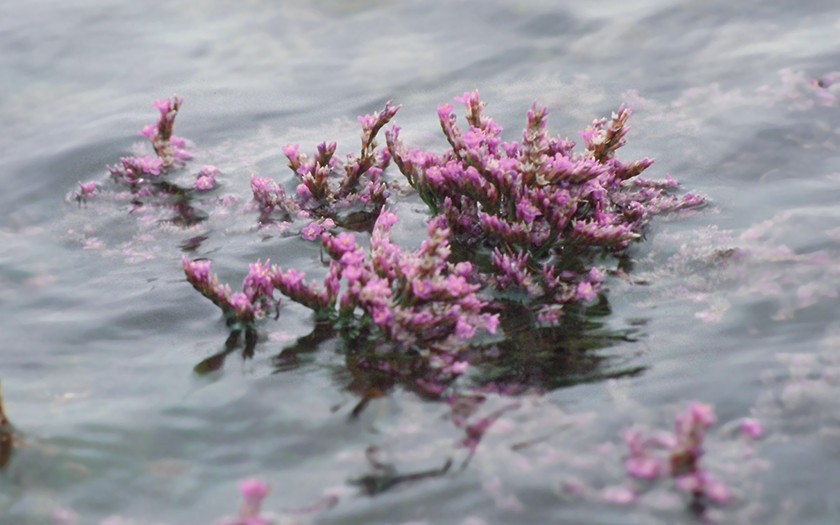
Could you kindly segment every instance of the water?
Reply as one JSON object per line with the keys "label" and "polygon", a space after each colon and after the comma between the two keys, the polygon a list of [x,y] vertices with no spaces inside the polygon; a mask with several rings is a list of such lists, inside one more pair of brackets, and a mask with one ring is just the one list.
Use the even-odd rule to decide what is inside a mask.
{"label": "water", "polygon": [[[0,524],[51,523],[54,511],[71,508],[85,524],[118,514],[142,523],[209,523],[236,510],[236,480],[258,474],[274,486],[265,506],[280,513],[338,496],[334,509],[300,514],[290,520],[321,523],[694,523],[666,482],[632,506],[614,505],[600,498],[601,489],[623,483],[619,429],[634,422],[662,428],[692,399],[714,404],[722,427],[710,439],[706,462],[734,488],[734,503],[710,517],[726,522],[831,523],[840,520],[834,489],[840,479],[840,413],[838,409],[840,216],[835,208],[840,186],[840,111],[837,85],[818,90],[808,80],[839,70],[840,7],[834,2],[600,2],[451,2],[439,9],[413,2],[331,1],[290,3],[193,1],[185,3],[55,2],[41,0],[0,5],[0,118],[0,178],[0,286],[3,395],[19,441],[0,478]],[[308,150],[319,140],[338,140],[340,153],[357,148],[356,115],[378,110],[388,98],[404,105],[397,117],[407,144],[441,149],[435,106],[476,87],[488,103],[488,111],[515,139],[534,98],[550,107],[549,128],[570,135],[625,101],[634,107],[633,128],[621,158],[656,157],[652,175],[673,174],[686,188],[707,195],[713,204],[699,212],[658,219],[634,251],[631,279],[611,279],[609,327],[635,330],[634,339],[598,352],[615,366],[644,369],[636,375],[514,397],[488,396],[479,414],[502,411],[465,470],[402,484],[370,498],[350,482],[373,472],[364,452],[371,445],[402,474],[440,468],[448,458],[464,462],[463,433],[447,419],[448,408],[397,389],[348,418],[359,399],[336,340],[323,341],[291,370],[275,375],[270,357],[313,329],[307,310],[290,307],[279,323],[268,323],[253,360],[231,354],[220,372],[198,379],[192,366],[221,349],[228,334],[216,308],[183,282],[180,245],[199,234],[208,237],[193,253],[210,258],[224,279],[237,282],[258,256],[305,269],[317,267],[318,248],[299,239],[255,232],[255,216],[237,212],[248,198],[248,175],[288,177],[280,146],[294,140]],[[209,162],[221,168],[221,194],[239,196],[228,213],[209,202],[210,220],[191,228],[165,227],[120,205],[79,207],[64,198],[80,180],[106,181],[106,168],[141,142],[135,131],[155,117],[149,101],[174,93],[187,98],[175,131],[195,142],[195,167]],[[766,435],[747,457],[731,426],[750,414],[765,423]],[[410,229],[422,223],[421,206],[402,208],[402,241],[417,242]],[[571,482],[587,486],[582,497],[563,489]]]}

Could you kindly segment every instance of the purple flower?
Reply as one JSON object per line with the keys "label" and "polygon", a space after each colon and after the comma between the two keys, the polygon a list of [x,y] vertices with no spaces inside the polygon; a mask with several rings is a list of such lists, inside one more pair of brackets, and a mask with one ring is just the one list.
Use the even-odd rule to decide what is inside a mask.
{"label": "purple flower", "polygon": [[162,115],[166,115],[170,111],[171,107],[171,100],[167,98],[162,98],[164,99],[159,99],[154,101],[152,105],[159,110]]}
{"label": "purple flower", "polygon": [[305,202],[313,197],[311,192],[309,188],[304,184],[302,183],[297,185],[296,189],[296,193],[301,200]]}
{"label": "purple flower", "polygon": [[188,257],[183,256],[182,261],[182,265],[189,280],[199,282],[209,282],[211,262],[208,260],[191,261]]}
{"label": "purple flower", "polygon": [[469,361],[455,361],[450,367],[450,369],[453,374],[460,375],[466,373],[469,368]]}
{"label": "purple flower", "polygon": [[322,234],[323,228],[319,221],[314,221],[304,226],[301,230],[301,237],[305,240],[310,241],[314,240]]}
{"label": "purple flower", "polygon": [[714,410],[712,406],[704,403],[694,402],[689,407],[689,412],[692,419],[703,427],[708,427],[715,423],[716,419],[714,414]]}
{"label": "purple flower", "polygon": [[759,420],[748,418],[742,421],[740,425],[740,429],[742,433],[752,439],[756,439],[760,438],[763,433],[763,427]]}
{"label": "purple flower", "polygon": [[591,282],[587,281],[583,281],[578,284],[575,295],[576,300],[580,300],[589,302],[593,300],[598,296]]}
{"label": "purple flower", "polygon": [[431,298],[433,294],[437,291],[436,287],[427,279],[418,279],[411,282],[412,292],[416,298],[425,300]]}
{"label": "purple flower", "polygon": [[215,186],[215,178],[211,175],[199,175],[196,179],[194,185],[195,189],[199,191],[207,191],[213,189]]}
{"label": "purple flower", "polygon": [[247,314],[253,312],[253,306],[250,300],[246,294],[241,292],[236,292],[230,296],[229,302],[232,308],[238,313],[243,314]]}
{"label": "purple flower", "polygon": [[253,478],[240,481],[239,488],[244,500],[249,503],[258,507],[269,492],[269,486],[265,481],[258,479]]}
{"label": "purple flower", "polygon": [[289,160],[296,159],[299,154],[299,144],[288,144],[284,146],[283,145],[282,150]]}
{"label": "purple flower", "polygon": [[455,337],[461,340],[466,340],[471,338],[475,335],[476,331],[476,327],[467,320],[462,317],[459,317],[456,322],[455,331]]}
{"label": "purple flower", "polygon": [[157,128],[158,128],[157,124],[148,124],[142,128],[139,132],[139,134],[144,136],[153,141],[157,133]]}
{"label": "purple flower", "polygon": [[80,191],[77,195],[78,197],[83,199],[92,195],[96,191],[97,187],[95,181],[88,181],[90,182],[83,183],[79,182]]}

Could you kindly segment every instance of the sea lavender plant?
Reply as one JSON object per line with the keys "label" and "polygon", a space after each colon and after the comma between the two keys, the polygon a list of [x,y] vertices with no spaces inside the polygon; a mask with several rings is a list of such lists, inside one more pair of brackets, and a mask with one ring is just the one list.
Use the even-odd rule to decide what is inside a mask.
{"label": "sea lavender plant", "polygon": [[184,138],[173,135],[174,122],[184,99],[174,95],[171,99],[157,99],[153,104],[160,112],[159,118],[156,123],[145,126],[139,133],[148,138],[155,152],[155,156],[148,155],[120,158],[120,165],[108,166],[112,179],[124,182],[134,188],[149,180],[158,178],[169,169],[179,165],[191,156],[186,149],[186,142]]}
{"label": "sea lavender plant", "polygon": [[437,108],[441,126],[451,148],[440,155],[406,147],[401,142],[397,125],[386,132],[387,144],[396,165],[435,215],[443,215],[457,243],[490,250],[492,283],[499,289],[517,288],[540,304],[539,318],[544,321],[557,321],[563,304],[594,299],[599,291],[604,274],[592,267],[594,252],[620,253],[637,237],[651,213],[701,204],[702,198],[689,194],[679,198],[663,193],[677,184],[670,178],[660,182],[634,179],[654,162],[648,158],[626,163],[617,159],[614,152],[624,144],[630,110],[622,107],[608,119],[596,120],[581,133],[586,149],[581,153],[574,152],[575,142],[561,137],[549,137],[546,128],[547,110],[535,103],[529,111],[521,142],[501,142],[501,127],[483,113],[485,105],[475,90],[455,99],[465,105],[468,130],[459,130],[451,103]]}
{"label": "sea lavender plant", "polygon": [[[294,195],[289,197],[281,186],[269,178],[252,176],[251,185],[254,200],[261,210],[260,222],[268,221],[272,213],[278,211],[287,221],[294,213],[315,219],[310,230],[322,228],[324,220],[333,220],[344,226],[364,229],[375,220],[388,197],[388,189],[381,176],[391,160],[388,148],[377,149],[376,135],[394,116],[401,106],[393,106],[389,100],[382,111],[358,117],[361,128],[361,150],[359,155],[348,154],[343,163],[335,158],[336,142],[323,142],[318,144],[312,158],[301,152],[299,144],[288,144],[281,149],[288,160],[288,166],[299,180]],[[311,241],[316,235],[308,235]]]}
{"label": "sea lavender plant", "polygon": [[75,198],[77,202],[81,205],[87,202],[88,197],[90,197],[96,193],[97,186],[95,181],[89,181],[85,183],[78,182],[79,186],[79,191],[75,193]]}
{"label": "sea lavender plant", "polygon": [[307,284],[303,272],[260,262],[252,264],[241,291],[234,293],[211,272],[209,261],[194,261],[184,258],[183,265],[187,280],[201,293],[222,309],[226,316],[234,322],[251,325],[281,303],[274,292],[313,310],[317,318],[329,321],[357,344],[365,340],[380,349],[387,348],[398,351],[417,350],[426,358],[421,360],[445,375],[458,376],[465,368],[457,358],[458,351],[481,329],[494,333],[498,324],[498,315],[484,312],[488,302],[477,294],[481,286],[473,281],[473,266],[468,262],[452,263],[448,261],[450,250],[448,240],[449,231],[442,218],[433,218],[428,225],[428,237],[416,251],[404,251],[390,241],[390,230],[397,221],[396,215],[386,209],[381,212],[374,226],[368,255],[357,243],[354,234],[343,232],[337,235],[325,231],[320,237],[330,259],[328,272],[321,285],[315,282]]}
{"label": "sea lavender plant", "polygon": [[[690,404],[687,410],[676,416],[674,433],[660,432],[648,437],[639,428],[627,428],[622,432],[629,451],[625,461],[625,467],[628,474],[635,479],[652,481],[660,478],[671,477],[678,489],[691,495],[692,506],[701,510],[706,503],[725,504],[730,500],[730,493],[725,484],[719,480],[701,465],[701,459],[704,453],[703,444],[706,432],[715,422],[713,407],[702,403],[695,402]],[[752,419],[743,431],[749,435],[757,437],[760,433],[760,426]]]}

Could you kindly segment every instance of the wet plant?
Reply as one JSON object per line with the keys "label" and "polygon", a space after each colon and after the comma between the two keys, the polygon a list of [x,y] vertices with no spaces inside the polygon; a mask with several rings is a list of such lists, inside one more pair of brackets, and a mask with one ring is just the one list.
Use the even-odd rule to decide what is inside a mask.
{"label": "wet plant", "polygon": [[260,223],[270,222],[272,215],[278,215],[287,222],[295,215],[315,219],[301,230],[301,235],[308,240],[314,240],[326,229],[334,227],[336,223],[343,227],[358,230],[369,230],[389,196],[388,186],[381,176],[391,160],[388,148],[377,148],[376,138],[378,133],[394,116],[401,106],[393,106],[389,100],[380,112],[359,116],[358,120],[361,126],[361,149],[358,155],[348,154],[343,162],[335,157],[337,142],[320,142],[311,158],[300,151],[300,144],[288,144],[281,149],[288,160],[288,165],[299,182],[292,196],[288,196],[282,186],[270,178],[252,175],[250,182],[254,201],[260,210]]}
{"label": "wet plant", "polygon": [[[194,176],[190,187],[172,181],[170,176],[184,168],[188,160],[192,158],[187,139],[173,134],[175,121],[184,100],[177,96],[154,101],[153,106],[160,112],[157,121],[144,126],[138,133],[148,139],[154,154],[121,157],[120,163],[107,167],[114,185],[118,191],[128,190],[133,211],[146,206],[169,208],[176,214],[167,221],[180,226],[190,226],[206,220],[207,214],[193,206],[193,194],[211,191],[217,187],[218,169],[211,165],[202,166]],[[101,193],[104,187],[95,181],[79,182],[79,189],[74,195],[74,199],[81,205]]]}
{"label": "wet plant", "polygon": [[[683,412],[676,415],[674,432],[661,431],[647,437],[639,428],[625,428],[623,434],[629,453],[625,460],[625,467],[628,475],[639,480],[654,481],[661,478],[672,478],[677,488],[690,496],[690,506],[700,514],[709,503],[720,505],[726,504],[731,497],[728,488],[701,464],[701,459],[704,453],[704,441],[707,430],[716,422],[713,408],[706,404],[694,402]],[[746,426],[742,425],[743,431],[753,437],[760,435],[754,422]]]}
{"label": "wet plant", "polygon": [[[649,157],[624,163],[615,154],[625,143],[631,111],[621,106],[609,119],[594,120],[581,134],[583,149],[567,138],[548,136],[546,108],[534,104],[528,112],[521,141],[502,142],[502,128],[484,113],[485,104],[476,90],[455,98],[466,107],[467,129],[459,128],[450,103],[438,107],[439,121],[450,148],[441,154],[405,147],[396,124],[385,131],[386,147],[378,147],[376,139],[400,108],[388,102],[380,112],[358,117],[361,128],[361,153],[337,160],[335,142],[320,142],[310,158],[294,143],[282,147],[294,177],[284,182],[252,174],[250,188],[261,226],[274,221],[308,220],[299,236],[320,243],[323,264],[302,270],[261,260],[252,263],[239,288],[220,281],[208,259],[183,256],[181,262],[188,283],[220,309],[230,332],[223,349],[195,366],[198,375],[217,371],[242,346],[245,359],[255,354],[263,321],[281,316],[288,301],[312,310],[315,330],[273,357],[276,372],[294,368],[325,341],[340,336],[345,387],[361,398],[349,415],[355,419],[371,401],[398,386],[449,405],[452,425],[464,434],[456,446],[468,452],[459,469],[466,468],[487,430],[507,412],[520,407],[518,399],[488,414],[478,414],[488,395],[548,390],[585,381],[638,374],[643,369],[603,358],[592,351],[633,339],[632,331],[616,331],[599,320],[611,312],[604,282],[609,274],[625,270],[628,247],[641,238],[653,214],[702,205],[703,198],[692,194],[676,195],[677,182],[669,177],[657,182],[639,176],[654,162]],[[647,436],[637,429],[625,429],[627,474],[642,483],[670,477],[696,507],[727,502],[729,490],[701,465],[705,433],[715,420],[710,407],[697,403],[678,417],[675,432]],[[186,141],[171,134],[182,100],[177,97],[155,101],[160,118],[140,131],[151,143],[155,155],[125,157],[109,170],[115,185],[129,189],[137,207],[146,199],[163,199],[179,213],[172,223],[187,227],[207,216],[190,205],[193,194],[215,189],[220,171],[209,165],[200,169],[191,188],[180,187],[165,177],[187,165]],[[392,160],[430,212],[419,248],[402,248],[390,236],[398,221],[393,193],[382,175]],[[449,475],[452,459],[438,469],[400,471],[378,460],[369,449],[372,474],[350,481],[372,496],[406,482]],[[240,487],[245,500],[239,515],[226,522],[232,525],[268,523],[260,508],[268,485],[250,479]],[[98,195],[101,185],[80,182],[75,198],[81,205]],[[196,236],[181,246],[185,252],[196,252],[207,235]],[[761,430],[751,423],[743,429],[752,436]],[[296,185],[293,195],[285,193],[288,183]]]}
{"label": "wet plant", "polygon": [[593,300],[601,288],[605,274],[594,265],[606,255],[621,256],[632,241],[638,239],[652,213],[700,205],[704,199],[690,193],[679,198],[666,192],[677,185],[673,179],[654,181],[637,177],[654,162],[648,158],[623,163],[615,153],[625,143],[631,109],[622,107],[609,118],[595,120],[580,134],[584,141],[584,151],[576,153],[574,140],[547,135],[547,110],[535,103],[527,114],[527,123],[520,142],[501,142],[502,128],[484,113],[485,104],[476,90],[455,98],[466,107],[467,130],[458,128],[451,103],[437,108],[441,127],[451,149],[439,154],[406,147],[400,139],[398,126],[387,130],[386,137],[394,162],[434,215],[444,217],[453,234],[453,241],[485,254],[483,270],[498,293],[532,304],[539,322],[554,323],[562,316],[564,304]]}
{"label": "wet plant", "polygon": [[397,221],[396,214],[383,209],[374,225],[368,253],[358,245],[353,234],[346,232],[335,235],[324,231],[320,240],[330,259],[328,273],[321,283],[305,281],[305,274],[293,268],[286,269],[260,260],[252,264],[240,291],[233,292],[229,285],[220,283],[216,275],[210,272],[210,261],[194,261],[184,256],[182,263],[188,281],[201,293],[222,309],[230,325],[236,329],[253,330],[253,324],[279,308],[283,297],[310,308],[318,319],[329,321],[335,329],[357,345],[380,354],[393,352],[403,357],[403,366],[398,366],[393,362],[378,361],[374,367],[399,375],[417,370],[418,363],[437,371],[436,375],[458,375],[463,367],[457,356],[480,328],[494,334],[498,323],[498,314],[484,312],[488,301],[477,294],[482,285],[473,281],[473,267],[469,262],[449,263],[449,230],[441,218],[430,220],[426,238],[418,250],[406,251],[391,242],[389,232]]}

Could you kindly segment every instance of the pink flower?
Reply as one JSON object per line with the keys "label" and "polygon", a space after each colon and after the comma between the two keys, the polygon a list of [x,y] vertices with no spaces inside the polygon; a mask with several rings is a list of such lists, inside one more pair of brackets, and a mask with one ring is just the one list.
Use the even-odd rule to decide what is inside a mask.
{"label": "pink flower", "polygon": [[157,133],[157,124],[148,124],[142,128],[138,133],[146,137],[150,140],[153,140]]}
{"label": "pink flower", "polygon": [[80,197],[84,198],[90,196],[97,190],[95,181],[88,181],[90,182],[83,183],[79,182],[80,190]]}
{"label": "pink flower", "polygon": [[411,285],[413,294],[418,298],[425,300],[430,298],[437,290],[435,286],[427,279],[419,279],[412,281]]}
{"label": "pink flower", "polygon": [[283,274],[280,277],[284,285],[289,288],[293,290],[299,288],[305,276],[305,274],[294,269],[290,268]]}
{"label": "pink flower", "polygon": [[456,323],[455,330],[455,337],[461,340],[466,340],[472,338],[476,332],[476,328],[469,322],[462,317],[459,317]]}
{"label": "pink flower", "polygon": [[303,239],[309,241],[315,240],[323,231],[321,224],[317,221],[313,221],[307,225],[302,228],[300,233]]}
{"label": "pink flower", "polygon": [[455,361],[450,367],[451,372],[454,374],[461,375],[467,372],[469,368],[469,361]]}
{"label": "pink flower", "polygon": [[297,185],[296,192],[299,198],[305,202],[313,197],[309,187],[302,183]]}
{"label": "pink flower", "polygon": [[199,191],[207,191],[213,189],[215,186],[215,178],[211,175],[209,176],[201,175],[196,178],[194,185],[194,188]]}
{"label": "pink flower", "polygon": [[439,105],[437,111],[440,119],[448,121],[452,113],[453,109],[453,105],[448,103]]}
{"label": "pink flower", "polygon": [[248,313],[253,310],[253,306],[250,300],[247,295],[241,292],[238,292],[231,295],[229,301],[231,306],[239,313]]}
{"label": "pink flower", "polygon": [[199,170],[199,175],[204,176],[215,176],[219,174],[219,170],[215,166],[209,165],[205,165]]}
{"label": "pink flower", "polygon": [[200,261],[193,261],[185,256],[182,259],[182,265],[189,280],[204,283],[209,281],[211,262],[208,260]]}
{"label": "pink flower", "polygon": [[239,488],[245,501],[259,505],[266,496],[270,489],[268,484],[264,481],[259,479],[252,478],[241,481],[239,485]]}
{"label": "pink flower", "polygon": [[372,318],[375,323],[380,326],[386,326],[390,323],[393,314],[391,312],[387,307],[374,307],[372,314]]}
{"label": "pink flower", "polygon": [[629,475],[637,478],[650,480],[659,477],[663,470],[663,466],[661,461],[655,457],[643,456],[634,456],[625,460],[625,469]]}
{"label": "pink flower", "polygon": [[708,427],[715,423],[716,417],[715,419],[714,410],[712,406],[704,403],[694,402],[688,407],[692,418],[704,427]]}
{"label": "pink flower", "polygon": [[740,425],[740,429],[742,433],[752,439],[758,439],[763,433],[763,426],[758,420],[749,418],[743,420]]}
{"label": "pink flower", "polygon": [[357,120],[361,125],[364,130],[368,130],[372,129],[375,124],[377,120],[375,115],[368,114],[361,116],[357,116]]}
{"label": "pink flower", "polygon": [[171,100],[167,98],[159,99],[154,101],[152,105],[158,109],[162,115],[166,115],[170,111],[171,107]]}
{"label": "pink flower", "polygon": [[498,328],[499,324],[499,314],[484,314],[482,317],[484,321],[484,325],[486,330],[491,334],[495,334]]}
{"label": "pink flower", "polygon": [[587,281],[583,281],[578,284],[575,296],[576,300],[590,301],[594,300],[598,296],[594,289],[591,282]]}
{"label": "pink flower", "polygon": [[282,147],[283,153],[290,159],[297,158],[299,150],[299,144],[288,144]]}

